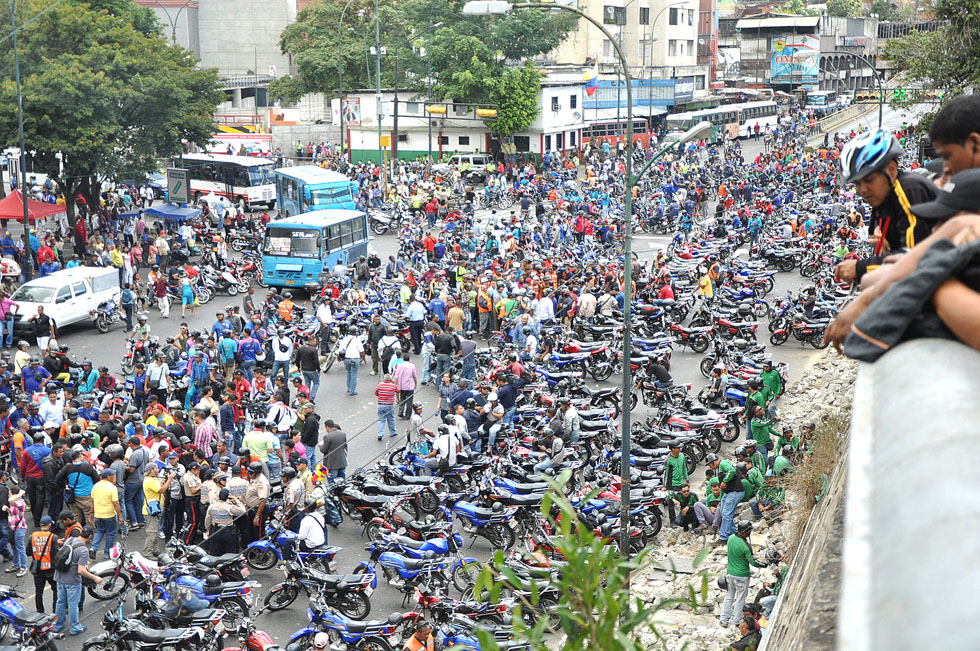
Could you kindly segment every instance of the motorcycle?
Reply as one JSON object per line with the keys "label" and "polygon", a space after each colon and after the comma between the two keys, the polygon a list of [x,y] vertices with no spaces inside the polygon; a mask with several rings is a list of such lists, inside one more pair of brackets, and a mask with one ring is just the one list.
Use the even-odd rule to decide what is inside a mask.
{"label": "motorcycle", "polygon": [[123,320],[123,316],[115,297],[101,302],[96,309],[89,312],[90,316],[94,317],[95,324],[100,333],[107,333],[113,325]]}
{"label": "motorcycle", "polygon": [[213,646],[203,629],[196,627],[161,630],[151,629],[135,619],[126,619],[120,614],[124,600],[120,600],[118,609],[111,609],[107,611],[102,620],[103,633],[89,639],[82,644],[81,651],[147,651],[179,648],[183,651],[205,651]]}
{"label": "motorcycle", "polygon": [[404,613],[394,613],[385,620],[373,620],[365,622],[356,622],[339,613],[332,611],[322,599],[312,599],[307,614],[309,625],[291,634],[290,643],[295,644],[301,649],[311,649],[313,638],[320,632],[326,632],[329,638],[329,648],[337,650],[380,651],[393,651],[401,644],[401,636],[398,631],[405,623],[417,621],[421,616],[414,612]]}
{"label": "motorcycle", "polygon": [[121,367],[124,374],[129,375],[133,374],[136,361],[142,361],[147,365],[153,358],[153,351],[159,346],[159,337],[151,335],[150,339],[144,340],[126,339],[126,351],[121,362]]}
{"label": "motorcycle", "polygon": [[246,617],[241,620],[236,632],[236,636],[239,646],[226,647],[223,651],[281,651],[281,647],[275,643],[271,636],[266,632],[261,630],[257,630],[254,621],[265,609],[261,609],[255,613],[253,617]]}
{"label": "motorcycle", "polygon": [[273,611],[285,609],[295,601],[302,589],[310,600],[319,595],[328,606],[343,613],[354,620],[363,620],[370,614],[371,608],[370,598],[377,586],[376,574],[329,575],[305,566],[300,562],[288,561],[284,569],[286,579],[272,587],[264,599],[264,606]]}
{"label": "motorcycle", "polygon": [[15,598],[25,598],[10,585],[0,585],[0,641],[5,640],[12,630],[23,644],[21,648],[27,648],[28,644],[37,651],[57,651],[53,630],[56,616],[36,612],[25,609]]}
{"label": "motorcycle", "polygon": [[327,573],[336,573],[338,566],[334,558],[341,548],[330,546],[324,546],[311,551],[301,551],[296,538],[297,534],[287,529],[281,520],[271,520],[266,526],[265,536],[260,540],[250,543],[245,550],[246,561],[250,567],[256,570],[269,570],[284,559],[283,548],[287,543],[292,542],[293,553],[300,558],[304,564]]}
{"label": "motorcycle", "polygon": [[369,215],[369,226],[372,232],[377,235],[382,235],[388,232],[393,226],[391,218],[389,216],[375,212],[371,212]]}

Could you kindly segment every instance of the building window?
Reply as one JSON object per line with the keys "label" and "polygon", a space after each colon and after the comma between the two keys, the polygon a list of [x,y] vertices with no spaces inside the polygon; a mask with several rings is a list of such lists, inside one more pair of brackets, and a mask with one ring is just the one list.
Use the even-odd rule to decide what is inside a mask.
{"label": "building window", "polygon": [[679,24],[679,18],[680,10],[677,8],[669,8],[669,25],[675,26]]}
{"label": "building window", "polygon": [[470,138],[467,136],[459,136],[458,139],[458,144],[461,146],[468,146],[470,143]]}
{"label": "building window", "polygon": [[530,137],[526,136],[514,135],[513,138],[513,143],[517,152],[530,152]]}
{"label": "building window", "polygon": [[694,10],[692,9],[688,9],[688,23],[687,23],[689,26],[694,25]]}
{"label": "building window", "polygon": [[687,54],[690,55],[694,54],[694,41],[692,40],[688,40],[687,43]]}
{"label": "building window", "polygon": [[705,76],[696,76],[695,79],[695,90],[704,90],[706,86],[705,83]]}
{"label": "building window", "polygon": [[672,39],[668,41],[668,56],[677,56],[677,41]]}
{"label": "building window", "polygon": [[577,145],[577,133],[575,132],[571,132],[570,135],[570,146],[572,147],[576,147]]}
{"label": "building window", "polygon": [[551,108],[552,112],[558,112],[560,109],[559,99],[556,95],[551,98]]}
{"label": "building window", "polygon": [[573,110],[577,108],[577,95],[575,94],[571,94],[570,97],[569,101],[569,105],[570,109],[574,109]]}
{"label": "building window", "polygon": [[419,114],[420,108],[420,102],[406,102],[406,113],[415,115]]}
{"label": "building window", "polygon": [[638,21],[640,25],[649,25],[650,15],[650,9],[646,7],[641,7],[639,10],[639,21]]}
{"label": "building window", "polygon": [[602,54],[603,58],[607,59],[613,57],[613,49],[612,42],[607,39],[603,39]]}
{"label": "building window", "polygon": [[399,134],[398,137],[398,142],[401,143],[406,143],[410,140],[408,134]]}
{"label": "building window", "polygon": [[444,136],[440,136],[440,144],[448,146],[450,144],[449,140],[449,136],[443,135]]}
{"label": "building window", "polygon": [[551,150],[551,145],[552,139],[550,135],[546,135],[545,137],[544,135],[544,150],[542,153],[546,152]]}

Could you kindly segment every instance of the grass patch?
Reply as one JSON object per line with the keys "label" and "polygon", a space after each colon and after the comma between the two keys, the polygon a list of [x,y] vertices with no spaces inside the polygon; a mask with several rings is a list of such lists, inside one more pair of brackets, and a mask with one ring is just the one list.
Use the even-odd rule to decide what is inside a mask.
{"label": "grass patch", "polygon": [[842,451],[846,440],[850,421],[845,416],[826,416],[818,425],[812,439],[812,444],[806,455],[798,464],[796,470],[783,479],[787,494],[795,502],[783,520],[789,525],[786,535],[786,554],[788,562],[795,556],[804,530],[811,513],[817,504],[818,498],[822,498],[827,482]]}

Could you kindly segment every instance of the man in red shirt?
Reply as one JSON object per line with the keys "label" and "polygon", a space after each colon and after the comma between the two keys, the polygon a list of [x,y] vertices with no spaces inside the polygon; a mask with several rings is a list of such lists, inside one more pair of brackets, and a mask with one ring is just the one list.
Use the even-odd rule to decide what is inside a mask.
{"label": "man in red shirt", "polygon": [[378,441],[383,439],[385,424],[387,423],[389,429],[390,437],[394,437],[397,435],[395,423],[395,407],[399,394],[399,390],[390,374],[385,374],[383,380],[377,387],[375,391],[378,401],[377,421],[378,423]]}
{"label": "man in red shirt", "polygon": [[658,296],[659,300],[673,300],[675,297],[674,293],[669,283],[665,283],[662,287],[660,291]]}

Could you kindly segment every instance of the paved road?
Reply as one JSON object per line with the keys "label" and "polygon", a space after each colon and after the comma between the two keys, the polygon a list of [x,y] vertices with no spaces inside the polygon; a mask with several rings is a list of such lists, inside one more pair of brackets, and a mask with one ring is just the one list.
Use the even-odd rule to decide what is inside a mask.
{"label": "paved road", "polygon": [[[375,403],[372,390],[378,381],[364,368],[361,372],[358,397],[346,395],[343,366],[336,365],[322,379],[316,410],[323,420],[333,418],[348,432],[350,445],[350,469],[373,463],[397,440],[376,441]],[[124,334],[121,326],[103,336],[87,323],[66,328],[58,341],[70,345],[72,354],[79,358],[90,357],[97,365],[106,364],[117,373],[124,346]],[[281,613],[263,615],[259,625],[284,646],[290,634],[306,625],[305,602],[302,598]],[[329,543],[344,548],[338,556],[341,571],[348,571],[366,557],[359,528],[346,520],[339,530],[329,530]],[[693,384],[695,391],[706,384],[698,369],[702,355],[678,348],[673,355],[673,374],[676,382]],[[774,359],[789,363],[789,382],[797,381],[814,351],[791,342],[772,350]],[[194,317],[188,313],[186,320],[191,329],[209,329],[217,310],[239,302],[241,298],[217,297],[210,304],[198,308]],[[403,609],[400,595],[382,583],[372,599],[372,617],[384,618],[387,614]],[[634,240],[634,248],[642,259],[648,259],[669,242],[669,236],[639,235]],[[156,311],[151,312],[150,321],[154,334],[165,336],[176,332],[181,321],[179,310],[172,310],[170,319],[161,319]],[[106,605],[88,598],[83,620],[89,627],[89,634],[96,634]],[[806,280],[794,272],[776,274],[776,288],[770,298],[800,287]],[[18,580],[9,574],[0,579],[17,586],[28,597],[22,601],[29,608],[33,608],[33,584],[29,575]],[[255,573],[254,578],[262,583],[259,593],[263,598],[269,587],[283,579],[280,571]],[[383,259],[398,248],[395,236],[387,235],[375,239],[373,243]],[[430,415],[435,412],[436,390],[425,386],[415,397],[425,405],[424,414]],[[477,540],[467,554],[487,559],[492,551],[484,540]],[[899,126],[906,115],[886,109],[886,126]],[[129,549],[142,549],[143,532],[135,532],[128,541]],[[749,141],[744,144],[747,159],[754,157],[761,144]],[[62,649],[80,649],[82,640],[71,638],[60,644]],[[762,325],[759,338],[767,341],[768,333]],[[697,486],[704,478],[700,471],[693,479]],[[640,406],[637,416],[642,418],[648,409]],[[51,595],[47,592],[44,603],[49,607]],[[399,428],[403,428],[403,421],[398,421]]]}

